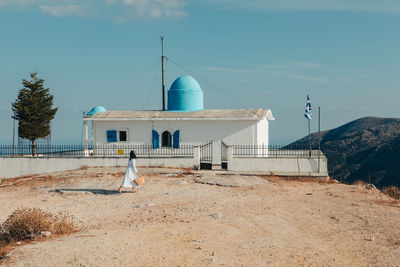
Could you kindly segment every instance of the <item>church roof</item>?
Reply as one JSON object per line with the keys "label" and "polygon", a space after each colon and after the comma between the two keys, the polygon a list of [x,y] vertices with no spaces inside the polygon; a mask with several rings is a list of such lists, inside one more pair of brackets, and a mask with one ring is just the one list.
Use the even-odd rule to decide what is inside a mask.
{"label": "church roof", "polygon": [[185,75],[178,77],[172,84],[169,90],[197,90],[201,91],[201,88],[197,81],[193,78],[192,77],[187,75]]}
{"label": "church roof", "polygon": [[204,110],[203,99],[203,92],[200,87],[200,86],[196,80],[190,76],[186,75],[177,78],[172,84],[168,93],[168,111],[177,111],[186,112]]}
{"label": "church roof", "polygon": [[108,121],[109,120],[259,120],[265,118],[269,120],[274,120],[271,111],[268,109],[229,109],[207,110],[203,110],[188,112],[153,111],[109,111],[98,113],[84,120],[93,120],[97,121],[104,120]]}
{"label": "church roof", "polygon": [[86,116],[92,116],[96,114],[101,112],[105,112],[107,110],[102,106],[97,106],[93,107],[87,114],[86,112]]}

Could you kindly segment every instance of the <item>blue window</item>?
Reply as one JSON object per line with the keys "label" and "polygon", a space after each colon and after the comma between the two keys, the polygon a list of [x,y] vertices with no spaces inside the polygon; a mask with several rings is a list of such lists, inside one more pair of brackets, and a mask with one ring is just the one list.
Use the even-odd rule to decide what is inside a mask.
{"label": "blue window", "polygon": [[159,135],[157,131],[153,130],[152,133],[152,140],[153,148],[159,148]]}
{"label": "blue window", "polygon": [[115,130],[108,130],[107,133],[107,142],[117,142],[117,131]]}

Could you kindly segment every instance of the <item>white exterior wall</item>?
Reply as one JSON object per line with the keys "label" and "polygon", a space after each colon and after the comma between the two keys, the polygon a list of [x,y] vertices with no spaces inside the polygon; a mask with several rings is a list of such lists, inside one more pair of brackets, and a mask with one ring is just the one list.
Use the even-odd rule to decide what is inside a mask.
{"label": "white exterior wall", "polygon": [[[180,144],[201,144],[211,140],[217,141],[222,140],[228,145],[239,145],[237,144],[250,145],[263,144],[268,145],[268,122],[266,118],[262,120],[217,120],[180,120],[132,121],[93,121],[93,144],[99,145],[104,144],[108,144],[106,134],[106,130],[127,130],[128,141],[119,144],[152,144],[152,129],[156,130],[160,136],[160,145],[161,143],[161,134],[167,129],[172,135],[176,130],[180,130]],[[108,143],[112,145],[117,143]]]}
{"label": "white exterior wall", "polygon": [[270,158],[266,157],[262,158],[228,158],[228,171],[242,171],[256,172],[285,176],[328,176],[327,165],[326,158],[320,158],[320,171],[318,172],[318,158]]}
{"label": "white exterior wall", "polygon": [[264,173],[285,176],[322,176],[324,177],[328,176],[327,159],[325,156],[321,156],[319,160],[317,157],[308,158],[292,157],[283,158],[263,157],[232,157],[233,148],[229,146],[228,151],[228,171],[244,171]]}
{"label": "white exterior wall", "polygon": [[[93,158],[89,157],[77,158],[59,158],[23,157],[21,158],[0,158],[0,178],[13,178],[28,175],[42,174],[80,169],[82,166],[95,167],[99,166],[104,167],[123,166],[127,166],[128,162],[128,158],[124,157],[114,158]],[[174,167],[192,168],[199,165],[199,150],[196,146],[194,150],[194,158],[137,158],[137,166],[151,166]]]}
{"label": "white exterior wall", "polygon": [[268,125],[269,123],[267,119],[265,118],[257,122],[257,145],[268,145],[269,143]]}

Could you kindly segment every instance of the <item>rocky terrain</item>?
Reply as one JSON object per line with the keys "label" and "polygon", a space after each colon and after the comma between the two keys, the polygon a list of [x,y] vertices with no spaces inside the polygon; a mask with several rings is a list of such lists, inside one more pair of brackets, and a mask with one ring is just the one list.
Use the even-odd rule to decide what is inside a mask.
{"label": "rocky terrain", "polygon": [[[321,132],[321,149],[328,159],[328,167],[330,175],[343,182],[350,183],[359,180],[372,183],[381,188],[387,186],[394,185],[400,187],[400,119],[370,117],[366,117],[351,122],[337,128],[327,131]],[[307,148],[309,144],[309,137],[307,136],[289,145],[291,146]],[[312,144],[314,148],[318,148],[318,133],[311,134]]]}
{"label": "rocky terrain", "polygon": [[0,221],[4,221],[18,207],[38,208],[54,213],[65,211],[74,216],[79,231],[69,235],[44,237],[40,239],[22,243],[7,253],[0,263],[5,266],[265,266],[394,266],[399,265],[400,245],[400,231],[399,227],[400,203],[376,190],[353,185],[347,185],[301,178],[285,178],[242,174],[238,173],[160,168],[138,168],[148,181],[135,194],[125,190],[121,195],[116,191],[122,179],[124,168],[94,168],[4,180],[0,185]]}

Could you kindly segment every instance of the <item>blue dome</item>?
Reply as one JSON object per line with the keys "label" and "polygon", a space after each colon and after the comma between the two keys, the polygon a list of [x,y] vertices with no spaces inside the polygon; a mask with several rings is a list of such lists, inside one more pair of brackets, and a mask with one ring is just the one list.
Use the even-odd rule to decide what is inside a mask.
{"label": "blue dome", "polygon": [[93,107],[88,113],[85,114],[88,116],[92,116],[98,113],[102,112],[106,112],[106,109],[102,106],[97,106]]}
{"label": "blue dome", "polygon": [[172,84],[168,93],[168,111],[190,111],[203,110],[203,92],[200,86],[196,80],[189,76],[185,75],[177,78]]}
{"label": "blue dome", "polygon": [[201,87],[200,86],[196,80],[190,76],[186,75],[185,75],[177,78],[172,84],[170,88],[170,90],[197,90],[201,91]]}

